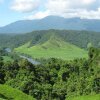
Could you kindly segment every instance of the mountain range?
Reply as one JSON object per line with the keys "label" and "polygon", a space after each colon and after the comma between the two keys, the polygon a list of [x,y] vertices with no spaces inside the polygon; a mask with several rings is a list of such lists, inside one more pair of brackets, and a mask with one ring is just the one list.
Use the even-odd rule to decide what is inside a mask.
{"label": "mountain range", "polygon": [[37,30],[42,30],[55,29],[64,30],[62,29],[69,30],[82,30],[93,31],[100,32],[100,20],[92,19],[88,19],[72,18],[66,18],[55,16],[49,16],[42,19],[36,20],[23,20],[17,21],[5,26],[1,27],[0,28],[0,33],[26,33]]}

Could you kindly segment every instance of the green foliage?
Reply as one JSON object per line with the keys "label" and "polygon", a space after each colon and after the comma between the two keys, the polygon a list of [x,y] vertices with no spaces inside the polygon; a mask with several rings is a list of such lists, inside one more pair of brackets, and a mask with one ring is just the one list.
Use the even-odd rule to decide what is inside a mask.
{"label": "green foliage", "polygon": [[[70,60],[66,61],[54,58],[43,60],[43,63],[41,63],[38,65],[34,65],[24,59],[21,59],[12,63],[11,62],[7,62],[5,63],[1,58],[0,62],[2,62],[0,66],[0,83],[8,85],[16,89],[18,89],[29,95],[30,95],[38,100],[64,100],[69,99],[69,100],[74,98],[77,100],[76,98],[78,97],[81,98],[86,98],[85,95],[91,95],[100,94],[100,50],[92,47],[92,48],[89,49],[89,58],[87,59],[78,59]],[[98,96],[93,98],[96,99],[94,98],[98,98]],[[2,92],[5,94],[7,93]],[[18,96],[17,94],[16,98]],[[21,99],[16,99],[19,100]]]}
{"label": "green foliage", "polygon": [[96,94],[98,95],[93,95],[81,96],[78,97],[68,98],[65,100],[100,100],[100,94]]}
{"label": "green foliage", "polygon": [[35,31],[30,33],[17,35],[13,36],[15,35],[5,35],[0,34],[0,47],[8,47],[13,48],[21,46],[31,41],[31,43],[29,47],[33,46],[37,44],[45,43],[52,35],[54,35],[58,37],[60,37],[66,42],[68,42],[77,46],[81,48],[87,48],[88,43],[90,43],[94,46],[96,47],[100,47],[100,40],[99,36],[100,38],[100,33],[96,32],[80,31],[64,30],[46,30],[44,31]]}

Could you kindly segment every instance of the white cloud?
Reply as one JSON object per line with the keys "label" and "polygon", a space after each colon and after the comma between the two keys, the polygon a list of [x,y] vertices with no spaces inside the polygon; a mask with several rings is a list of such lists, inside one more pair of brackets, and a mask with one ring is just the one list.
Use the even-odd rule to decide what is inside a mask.
{"label": "white cloud", "polygon": [[95,19],[96,18],[100,18],[100,10],[99,9],[95,11],[88,8],[90,7],[95,3],[96,3],[97,0],[48,0],[47,4],[46,2],[46,7],[49,11],[51,14],[52,15],[56,15],[61,16],[66,18],[73,17],[87,18],[91,19],[91,18]]}
{"label": "white cloud", "polygon": [[51,12],[51,15],[56,15],[66,18],[78,17],[82,19],[100,19],[100,9],[99,7],[96,11],[92,10],[82,9],[75,9],[77,10],[71,9],[68,10],[64,13],[54,13],[52,14]]}
{"label": "white cloud", "polygon": [[46,4],[46,9],[47,9],[52,12],[65,12],[67,8],[68,9],[70,7],[70,3],[69,0],[48,0],[48,2]]}
{"label": "white cloud", "polygon": [[[37,13],[31,15],[26,18],[31,19],[40,19],[45,17],[49,15],[55,15],[67,18],[74,17],[86,18],[91,19],[100,19],[100,7],[95,5],[98,5],[99,4],[99,5],[100,6],[100,3],[100,2],[97,1],[99,0],[46,0],[48,1],[44,4],[44,9],[45,7],[46,11],[42,11],[36,12]],[[96,7],[96,9],[93,8]]]}
{"label": "white cloud", "polygon": [[95,19],[100,19],[100,8],[99,8],[95,11],[91,10],[91,11],[84,10],[84,11],[77,13],[81,16],[78,16],[82,18]]}
{"label": "white cloud", "polygon": [[46,8],[51,11],[54,12],[64,12],[68,9],[73,9],[86,8],[95,2],[97,0],[48,0],[48,2],[46,4]]}
{"label": "white cloud", "polygon": [[39,4],[39,0],[14,0],[13,5],[12,3],[11,9],[16,10],[14,11],[25,12],[30,12],[36,9],[37,7],[38,9]]}
{"label": "white cloud", "polygon": [[97,0],[83,0],[83,3],[86,4],[90,4],[95,2]]}
{"label": "white cloud", "polygon": [[37,19],[41,19],[45,17],[50,15],[50,12],[48,11],[43,11],[45,12],[39,11],[41,12],[38,12],[34,14],[27,16],[29,17],[24,17],[24,19],[30,19],[28,20]]}

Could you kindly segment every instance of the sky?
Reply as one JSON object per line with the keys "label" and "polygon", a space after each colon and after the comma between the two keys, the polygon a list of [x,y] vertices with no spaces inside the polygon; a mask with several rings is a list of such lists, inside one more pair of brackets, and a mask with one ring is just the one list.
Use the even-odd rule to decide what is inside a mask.
{"label": "sky", "polygon": [[82,19],[100,19],[100,0],[0,0],[0,26],[4,26],[13,22],[20,20],[26,20],[41,19],[47,16],[51,15],[58,16],[66,18],[79,17]]}

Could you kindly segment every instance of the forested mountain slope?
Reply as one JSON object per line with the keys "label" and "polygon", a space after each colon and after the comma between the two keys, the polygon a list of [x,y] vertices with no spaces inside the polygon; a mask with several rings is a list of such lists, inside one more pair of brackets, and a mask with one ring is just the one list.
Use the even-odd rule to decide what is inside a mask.
{"label": "forested mountain slope", "polygon": [[93,45],[95,47],[100,47],[100,34],[99,32],[85,31],[80,31],[64,30],[44,30],[42,31],[34,31],[30,33],[18,35],[2,35],[1,33],[0,38],[0,46],[3,47],[9,47],[13,48],[21,46],[29,42],[31,42],[31,43],[30,47],[35,45],[39,43],[42,44],[40,43],[44,43],[53,35],[54,35],[58,37],[60,37],[66,42],[68,42],[77,46],[81,48],[87,48],[88,45]]}

